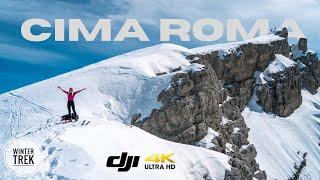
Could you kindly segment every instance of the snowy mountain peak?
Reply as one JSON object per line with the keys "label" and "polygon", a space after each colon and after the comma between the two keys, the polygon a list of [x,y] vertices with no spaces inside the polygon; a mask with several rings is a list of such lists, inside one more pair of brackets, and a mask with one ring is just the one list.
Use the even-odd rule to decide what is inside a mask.
{"label": "snowy mountain peak", "polygon": [[[264,179],[268,178],[285,179],[298,176],[305,180],[320,176],[319,120],[320,108],[320,94],[313,91],[319,87],[319,62],[313,54],[303,51],[303,55],[293,59],[286,37],[271,34],[246,41],[189,49],[173,44],[161,44],[114,57],[89,66],[0,95],[0,141],[3,145],[13,138],[28,138],[40,145],[45,158],[38,171],[32,178],[39,179],[59,179],[63,178],[76,179],[99,179],[112,178],[127,179],[132,176],[142,179],[231,179],[238,176],[244,179]],[[123,151],[141,157],[140,166],[123,175],[111,168],[105,167],[107,156],[121,155]],[[159,152],[174,153],[176,169],[171,171],[146,171],[143,166],[145,156]],[[67,113],[67,95],[59,90],[57,85],[65,89],[72,87],[76,90],[88,88],[75,96],[76,110],[80,117],[79,122],[60,124],[60,116]],[[265,78],[266,83],[256,83],[258,71],[274,75],[272,82]],[[17,179],[2,163],[0,167],[0,175],[7,179]],[[296,169],[305,159],[307,166],[301,166],[302,171]],[[297,60],[306,66],[302,69],[297,66]],[[298,152],[307,153],[306,157],[302,157]],[[0,150],[4,151],[5,146],[1,145]]]}

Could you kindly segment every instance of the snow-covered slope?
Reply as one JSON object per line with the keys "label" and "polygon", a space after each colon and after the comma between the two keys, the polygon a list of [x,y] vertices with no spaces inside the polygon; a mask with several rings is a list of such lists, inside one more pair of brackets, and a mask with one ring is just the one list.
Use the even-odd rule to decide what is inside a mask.
{"label": "snow-covered slope", "polygon": [[[106,123],[95,123],[91,122],[87,125],[81,125],[81,122],[61,125],[53,125],[43,126],[41,130],[28,131],[23,136],[31,139],[41,146],[45,159],[41,164],[38,172],[33,179],[97,179],[132,179],[133,177],[137,179],[198,179],[205,175],[209,175],[215,179],[223,179],[225,169],[231,169],[228,163],[229,157],[223,154],[209,150],[189,145],[184,145],[163,140],[152,135],[135,127],[131,127],[116,121],[110,121]],[[172,170],[144,170],[144,158],[155,153],[174,153],[173,160],[175,160],[176,169]],[[107,156],[120,156],[121,152],[126,152],[133,156],[140,156],[140,162],[138,167],[124,173],[119,173],[116,168],[106,168]],[[12,174],[2,168],[1,177],[8,179],[16,179]]]}
{"label": "snow-covered slope", "polygon": [[[0,159],[3,159],[3,149],[6,142],[13,138],[27,137],[38,143],[45,155],[45,159],[38,173],[32,179],[64,178],[87,179],[130,179],[134,177],[141,179],[200,179],[206,175],[210,175],[213,179],[223,179],[225,170],[231,168],[228,163],[229,157],[221,153],[193,146],[170,142],[156,137],[138,128],[128,126],[133,114],[141,113],[143,117],[148,116],[152,109],[162,106],[156,100],[162,90],[168,88],[171,78],[179,67],[184,71],[194,70],[203,66],[196,64],[191,65],[186,59],[186,55],[216,50],[223,54],[245,42],[241,42],[197,48],[191,50],[180,46],[169,44],[158,45],[129,53],[119,56],[16,90],[0,95]],[[320,93],[312,95],[303,90],[303,103],[292,115],[286,118],[282,118],[262,112],[253,97],[248,107],[242,113],[249,128],[249,141],[255,145],[258,153],[257,160],[262,170],[266,170],[268,177],[272,179],[286,179],[295,173],[294,163],[299,165],[302,160],[302,154],[307,151],[307,165],[303,170],[300,178],[309,179],[320,176],[320,153],[318,148],[320,141]],[[140,155],[142,163],[145,156],[155,153],[166,153],[173,152],[177,168],[169,172],[165,171],[146,171],[142,165],[131,170],[127,173],[119,174],[112,168],[106,168],[105,164],[108,156],[118,155],[122,152],[129,152],[129,155]],[[66,88],[72,87],[76,89],[85,88],[89,89],[77,95],[76,100],[77,111],[80,116],[79,122],[67,124],[56,124],[60,119],[60,115],[66,114],[66,95],[58,90],[57,85]],[[272,70],[277,71],[292,65],[292,61],[287,61],[283,56],[278,55]],[[281,37],[271,35],[250,40],[251,43],[268,43]],[[5,168],[4,163],[0,163],[0,176],[4,179],[17,179]],[[208,139],[214,136],[214,132],[209,131]]]}
{"label": "snow-covered slope", "polygon": [[[188,49],[179,46],[168,44],[164,44],[136,51],[100,62],[72,72],[68,73],[13,91],[0,95],[0,151],[0,158],[3,159],[3,146],[9,139],[19,137],[27,137],[41,145],[46,157],[36,178],[56,178],[113,179],[130,179],[134,177],[141,179],[169,179],[174,177],[180,179],[194,179],[209,174],[212,178],[223,179],[225,170],[230,168],[227,162],[229,157],[223,154],[192,146],[169,142],[158,138],[137,128],[124,125],[130,122],[132,114],[139,113],[146,117],[152,109],[157,108],[161,105],[156,100],[161,91],[168,87],[172,75],[171,71],[180,67],[184,68],[190,64],[184,56],[190,53]],[[155,153],[175,153],[176,169],[169,172],[148,171],[142,166],[127,173],[119,174],[112,168],[106,168],[105,164],[108,156],[120,155],[121,152],[128,152],[133,155],[140,155],[142,160],[145,156]],[[85,88],[89,89],[77,95],[76,100],[77,111],[80,116],[79,122],[71,124],[56,124],[60,119],[60,115],[66,114],[66,95],[58,90],[57,85],[66,88],[72,87],[76,89]],[[0,163],[0,176],[6,179],[17,179]],[[191,70],[189,66],[184,70]],[[168,73],[161,76],[156,75],[161,74]]]}
{"label": "snow-covered slope", "polygon": [[303,99],[302,104],[290,117],[283,118],[263,112],[260,107],[256,103],[254,97],[250,101],[249,105],[242,113],[245,119],[247,125],[250,129],[249,134],[249,141],[254,144],[257,150],[257,161],[262,169],[266,170],[269,179],[287,179],[295,173],[294,163],[299,166],[303,159],[302,157],[303,153],[307,152],[306,161],[307,165],[302,171],[300,178],[308,180],[311,179],[320,179],[320,148],[318,148],[320,145],[320,95],[319,91],[316,95],[312,95],[307,91],[303,90],[302,95]]}

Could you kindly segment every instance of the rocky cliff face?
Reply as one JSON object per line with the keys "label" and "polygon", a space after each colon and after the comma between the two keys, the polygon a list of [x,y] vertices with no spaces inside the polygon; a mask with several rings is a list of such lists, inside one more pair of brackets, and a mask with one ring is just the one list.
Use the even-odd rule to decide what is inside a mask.
{"label": "rocky cliff face", "polygon": [[287,116],[291,114],[294,110],[300,106],[302,101],[301,92],[301,85],[300,71],[296,63],[288,58],[281,55],[276,55],[276,60],[271,63],[266,70],[257,77],[256,77],[258,81],[256,86],[257,86],[256,94],[258,98],[258,103],[263,107],[265,111],[274,113],[280,116]]}
{"label": "rocky cliff face", "polygon": [[[253,91],[253,85],[254,81],[253,76],[256,71],[263,71],[275,58],[275,54],[282,54],[289,57],[290,48],[286,37],[276,36],[274,37],[267,37],[267,40],[262,38],[251,41],[241,43],[232,45],[222,54],[220,50],[209,51],[197,53],[193,55],[186,57],[193,62],[197,62],[204,65],[212,68],[216,73],[218,78],[222,83],[224,87],[223,92],[224,95],[223,100],[229,95],[233,97],[238,97],[240,101],[240,108],[244,107],[248,102],[250,98]],[[287,35],[286,33],[283,34]]]}
{"label": "rocky cliff face", "polygon": [[298,43],[297,45],[293,45],[292,47],[292,51],[291,58],[298,63],[298,67],[300,68],[301,74],[301,86],[309,91],[310,93],[315,94],[317,90],[317,89],[320,85],[320,63],[318,57],[316,53],[308,49],[307,43],[307,39],[303,38],[301,38]]}
{"label": "rocky cliff face", "polygon": [[[162,138],[177,142],[201,146],[227,154],[231,157],[229,162],[233,169],[225,173],[225,179],[266,179],[266,173],[260,170],[255,158],[257,153],[254,146],[248,142],[248,135],[249,131],[240,112],[248,103],[252,95],[256,95],[258,104],[267,112],[271,112],[280,116],[289,116],[301,103],[301,88],[305,88],[314,94],[319,85],[320,66],[316,54],[307,50],[306,40],[302,39],[298,44],[298,52],[289,46],[287,39],[288,31],[284,28],[283,30],[274,32],[272,35],[238,43],[233,43],[199,49],[195,49],[194,53],[186,57],[191,63],[190,67],[179,71],[173,76],[171,85],[160,94],[158,100],[164,105],[159,109],[153,110],[150,116],[142,120],[139,120],[134,124],[145,130]],[[209,143],[201,140],[208,135],[208,129],[214,134]]]}
{"label": "rocky cliff face", "polygon": [[158,100],[163,103],[162,109],[153,110],[150,116],[144,119],[139,126],[143,129],[162,138],[177,142],[191,144],[202,139],[207,133],[208,127],[218,128],[221,121],[221,116],[220,109],[218,105],[219,93],[221,86],[213,70],[202,65],[198,64],[193,64],[193,67],[188,70],[177,73],[172,79],[171,85],[159,95]]}

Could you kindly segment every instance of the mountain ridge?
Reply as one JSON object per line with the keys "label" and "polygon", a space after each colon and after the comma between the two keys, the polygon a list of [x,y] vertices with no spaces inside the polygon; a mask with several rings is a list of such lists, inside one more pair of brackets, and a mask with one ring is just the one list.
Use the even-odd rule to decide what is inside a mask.
{"label": "mountain ridge", "polygon": [[[299,154],[292,155],[292,159],[283,159],[285,168],[276,170],[263,161],[271,153],[273,158],[279,157],[271,149],[263,150],[265,144],[260,142],[262,138],[257,129],[266,127],[253,125],[259,122],[255,113],[267,111],[264,118],[287,119],[299,108],[301,104],[315,115],[318,111],[309,105],[317,102],[317,89],[319,85],[319,75],[319,63],[314,53],[307,50],[307,42],[303,38],[294,53],[300,55],[293,59],[290,57],[293,52],[286,39],[287,29],[247,41],[190,49],[172,44],[163,44],[135,51],[113,58],[6,93],[0,95],[0,116],[2,121],[0,141],[7,142],[10,138],[24,136],[34,139],[41,145],[49,138],[61,151],[48,154],[46,163],[50,166],[41,170],[35,177],[40,179],[44,177],[51,178],[59,177],[72,178],[79,177],[72,170],[65,172],[61,171],[68,166],[55,162],[67,162],[66,157],[71,152],[67,150],[71,139],[78,143],[73,149],[81,152],[86,149],[85,155],[94,159],[89,164],[100,162],[101,157],[92,158],[92,151],[85,146],[91,139],[86,139],[84,144],[75,136],[94,131],[94,128],[105,128],[106,132],[114,128],[122,132],[102,133],[105,138],[111,136],[119,140],[118,146],[128,147],[124,139],[117,136],[128,131],[130,137],[142,132],[146,138],[156,136],[175,142],[199,146],[219,152],[206,154],[218,160],[210,163],[210,159],[195,158],[187,159],[188,163],[195,164],[195,169],[180,164],[185,170],[180,169],[174,172],[183,178],[196,179],[241,179],[292,178],[294,173],[294,163],[300,163]],[[59,115],[66,113],[65,97],[55,88],[59,85],[65,87],[88,88],[87,92],[80,93],[76,100],[77,109],[81,120],[91,121],[88,127],[82,127],[81,122],[63,127],[54,125],[59,119]],[[279,56],[278,53],[295,61],[296,72],[284,66],[283,71],[269,73],[270,77],[265,76],[261,77],[267,83],[259,84],[257,78]],[[300,173],[303,179],[318,175],[320,171],[316,162],[317,157],[316,153],[308,153],[306,161],[317,167],[306,166]],[[320,152],[315,142],[318,134],[315,116],[311,116],[310,124],[315,125],[315,131],[302,135],[311,145],[300,150]],[[185,145],[177,144],[176,148],[166,145],[170,142],[158,139],[152,140],[159,143],[164,151],[173,150],[179,154]],[[300,146],[289,140],[287,145],[284,138],[280,138],[281,142],[286,144],[289,153],[293,153]],[[103,167],[100,174],[110,177],[116,175]],[[148,145],[132,140],[140,151],[144,151],[139,146],[148,149]],[[13,179],[2,164],[0,174]],[[188,154],[198,151],[198,147],[189,146]],[[114,153],[122,149],[116,148],[112,152],[104,145],[103,151]],[[122,123],[136,125],[149,133],[133,126],[133,130]],[[308,101],[307,105],[303,97],[309,98],[315,96],[316,101]],[[301,92],[302,87],[308,89],[313,95]],[[298,93],[285,94],[292,88]],[[289,75],[287,80],[280,78],[285,74]],[[292,106],[297,97],[303,98]],[[290,107],[288,111],[280,111],[276,110]],[[298,125],[305,130],[311,127]],[[143,178],[140,170],[136,176]],[[278,89],[278,85],[284,86],[284,90]],[[264,101],[260,97],[272,97]],[[49,146],[45,145],[44,152],[48,151]],[[283,127],[284,130],[292,131],[289,127]],[[178,155],[180,162],[185,157]],[[213,162],[221,165],[212,167]],[[65,140],[61,144],[58,138]],[[101,141],[92,141],[98,145]],[[252,107],[253,101],[258,105]],[[97,175],[98,180],[103,177]],[[310,61],[313,65],[305,63]],[[312,157],[312,162],[307,158]],[[273,103],[268,102],[271,98]],[[108,142],[109,147],[112,143]],[[259,167],[260,162],[263,166]]]}

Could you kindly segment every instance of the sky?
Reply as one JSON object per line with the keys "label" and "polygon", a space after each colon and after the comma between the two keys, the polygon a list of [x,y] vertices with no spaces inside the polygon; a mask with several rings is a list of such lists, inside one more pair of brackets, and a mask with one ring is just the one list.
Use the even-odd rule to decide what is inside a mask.
{"label": "sky", "polygon": [[[161,43],[159,39],[159,25],[160,19],[171,19],[175,18],[188,20],[192,24],[196,21],[203,18],[213,18],[219,20],[225,25],[227,19],[239,19],[248,31],[257,19],[270,19],[270,28],[279,27],[286,18],[294,19],[298,24],[309,41],[309,48],[318,51],[320,47],[320,22],[320,2],[316,0],[244,0],[240,1],[228,0],[139,0],[58,0],[54,1],[38,0],[1,0],[0,9],[0,93],[2,93],[25,86],[102,60],[134,50]],[[137,19],[150,39],[150,42],[141,42],[136,39],[127,39],[122,42],[103,42],[99,41],[87,42],[82,39],[78,42],[54,42],[54,36],[43,42],[31,42],[24,39],[21,34],[20,30],[22,22],[31,18],[44,18],[53,24],[54,19],[63,19],[67,20],[72,18],[81,19],[88,29],[92,28],[98,19],[106,18],[112,20],[112,37],[114,38],[126,19],[132,18]],[[176,38],[172,38],[171,43],[178,44],[189,48],[219,43],[226,42],[225,33],[222,39],[212,42],[203,42],[191,37],[191,41],[183,42]],[[54,32],[52,28],[45,31]]]}

